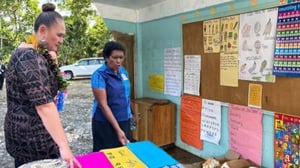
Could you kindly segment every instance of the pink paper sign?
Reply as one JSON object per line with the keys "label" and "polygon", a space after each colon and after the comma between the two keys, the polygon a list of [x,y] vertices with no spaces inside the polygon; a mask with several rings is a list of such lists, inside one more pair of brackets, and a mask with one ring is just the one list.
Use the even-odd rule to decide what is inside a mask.
{"label": "pink paper sign", "polygon": [[82,155],[76,156],[76,158],[81,164],[82,168],[113,168],[113,167],[109,161],[106,157],[103,152],[92,152],[94,153],[90,153]]}
{"label": "pink paper sign", "polygon": [[230,144],[230,148],[235,151],[241,154],[242,158],[249,159],[256,163],[256,164],[261,165],[262,149],[262,110],[260,109],[243,106],[237,105],[232,105],[232,103],[229,107],[229,124]]}

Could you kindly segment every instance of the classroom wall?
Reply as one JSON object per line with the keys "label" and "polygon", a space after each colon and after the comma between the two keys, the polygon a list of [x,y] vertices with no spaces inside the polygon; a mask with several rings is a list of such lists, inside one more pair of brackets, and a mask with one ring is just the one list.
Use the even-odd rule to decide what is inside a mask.
{"label": "classroom wall", "polygon": [[[153,91],[148,88],[148,76],[151,74],[158,74],[163,75],[164,48],[182,47],[182,24],[203,20],[220,17],[239,13],[243,13],[255,10],[273,7],[279,5],[277,0],[266,0],[262,1],[254,0],[240,0],[214,6],[214,9],[210,7],[197,10],[192,12],[184,13],[163,18],[136,24],[136,32],[137,37],[136,48],[137,53],[136,56],[137,72],[136,77],[138,90],[137,91],[138,97],[150,97],[162,99],[168,99],[177,104],[176,141],[177,146],[194,154],[205,158],[212,157],[223,156],[229,148],[228,121],[228,106],[223,102],[222,109],[222,131],[220,143],[221,144],[217,145],[204,141],[203,150],[198,150],[182,142],[180,138],[180,115],[179,111],[180,107],[180,97],[169,96],[159,92]],[[264,111],[262,123],[263,125],[263,142],[262,167],[273,167],[274,158],[273,148],[274,127],[273,129],[274,112]],[[127,31],[132,32],[133,28],[129,28],[129,26],[124,30],[121,25],[125,24],[122,22],[114,21],[105,19],[106,23],[114,30]]]}

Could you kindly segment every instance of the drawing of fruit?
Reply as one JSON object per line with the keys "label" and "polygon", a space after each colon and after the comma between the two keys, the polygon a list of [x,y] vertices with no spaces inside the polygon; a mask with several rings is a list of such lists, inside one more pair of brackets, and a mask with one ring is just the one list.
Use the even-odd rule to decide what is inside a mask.
{"label": "drawing of fruit", "polygon": [[238,34],[236,33],[234,33],[234,40],[237,40],[238,38]]}
{"label": "drawing of fruit", "polygon": [[275,82],[275,79],[273,75],[269,72],[266,76],[265,74],[265,80],[271,82]]}
{"label": "drawing of fruit", "polygon": [[243,42],[242,49],[243,51],[247,51],[248,49],[248,47],[247,40],[244,40]]}
{"label": "drawing of fruit", "polygon": [[237,26],[239,22],[237,21],[236,21],[234,26],[233,28],[234,30]]}
{"label": "drawing of fruit", "polygon": [[251,26],[247,24],[245,24],[242,29],[242,36],[244,37],[248,37],[250,32]]}
{"label": "drawing of fruit", "polygon": [[255,60],[253,64],[248,70],[248,71],[250,74],[254,74],[254,72],[256,68],[256,63]]}
{"label": "drawing of fruit", "polygon": [[265,60],[261,62],[260,73],[262,73],[264,69],[265,69],[267,65],[267,61]]}
{"label": "drawing of fruit", "polygon": [[228,38],[231,39],[233,38],[233,32],[229,32],[228,34]]}
{"label": "drawing of fruit", "polygon": [[270,17],[265,27],[263,35],[270,35],[272,28],[271,18]]}
{"label": "drawing of fruit", "polygon": [[259,33],[261,29],[261,24],[258,22],[256,22],[254,28],[254,32],[255,32],[258,37],[259,35]]}
{"label": "drawing of fruit", "polygon": [[232,47],[231,43],[229,41],[227,47],[230,48]]}
{"label": "drawing of fruit", "polygon": [[247,64],[245,62],[240,68],[240,72],[243,73],[245,73],[245,71]]}
{"label": "drawing of fruit", "polygon": [[254,44],[254,46],[256,50],[256,54],[259,54],[259,51],[261,47],[261,42],[258,40],[256,40]]}
{"label": "drawing of fruit", "polygon": [[259,76],[253,76],[252,79],[256,81],[261,81],[261,78],[263,77]]}

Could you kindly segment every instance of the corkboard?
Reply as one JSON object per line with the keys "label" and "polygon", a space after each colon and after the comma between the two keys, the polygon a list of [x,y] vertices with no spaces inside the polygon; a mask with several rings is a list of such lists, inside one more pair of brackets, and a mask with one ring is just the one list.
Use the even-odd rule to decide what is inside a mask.
{"label": "corkboard", "polygon": [[276,82],[274,83],[257,82],[253,81],[239,80],[238,87],[232,87],[220,86],[220,54],[218,53],[210,54],[212,53],[204,53],[203,45],[203,21],[185,24],[182,25],[183,37],[183,55],[201,55],[201,84],[200,89],[201,97],[204,98],[214,100],[241,105],[248,105],[248,88],[250,83],[258,84],[262,84],[263,88],[262,103],[262,109],[267,110],[294,115],[300,115],[300,78],[282,77],[276,77]]}

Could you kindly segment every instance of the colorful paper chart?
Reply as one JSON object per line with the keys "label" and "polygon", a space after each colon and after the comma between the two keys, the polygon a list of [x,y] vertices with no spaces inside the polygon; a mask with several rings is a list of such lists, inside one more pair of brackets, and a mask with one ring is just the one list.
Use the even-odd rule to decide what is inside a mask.
{"label": "colorful paper chart", "polygon": [[113,148],[102,150],[98,152],[89,153],[77,156],[76,157],[81,164],[83,168],[170,168],[184,168],[181,164],[169,155],[163,150],[151,142],[149,141],[142,141],[140,142],[130,143],[123,147]]}
{"label": "colorful paper chart", "polygon": [[274,158],[275,164],[274,162],[274,167],[279,168],[288,167],[295,168],[300,166],[299,161],[299,138],[300,118],[298,117],[275,113],[274,120]]}
{"label": "colorful paper chart", "polygon": [[291,5],[280,6],[278,9],[278,15],[277,28],[274,59],[273,74],[279,76],[295,76],[300,77],[300,31],[299,29],[300,25],[299,21],[300,17],[300,3],[290,4]]}

